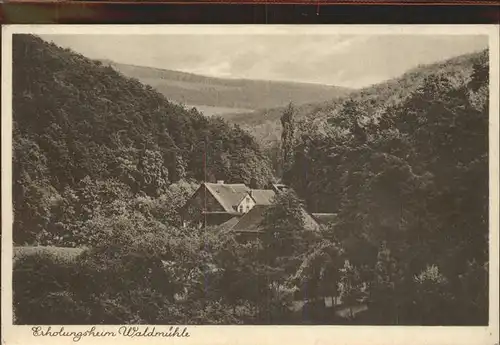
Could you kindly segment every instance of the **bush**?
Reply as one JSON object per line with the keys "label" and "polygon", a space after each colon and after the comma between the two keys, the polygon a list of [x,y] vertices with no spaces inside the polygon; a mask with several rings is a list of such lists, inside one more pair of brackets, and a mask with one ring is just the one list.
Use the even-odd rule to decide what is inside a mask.
{"label": "bush", "polygon": [[18,256],[15,260],[13,274],[13,307],[16,324],[78,324],[87,319],[88,311],[76,301],[74,293],[79,272],[73,262],[75,258],[70,255],[60,255],[69,252],[56,247],[51,251],[46,248],[43,250],[31,250]]}

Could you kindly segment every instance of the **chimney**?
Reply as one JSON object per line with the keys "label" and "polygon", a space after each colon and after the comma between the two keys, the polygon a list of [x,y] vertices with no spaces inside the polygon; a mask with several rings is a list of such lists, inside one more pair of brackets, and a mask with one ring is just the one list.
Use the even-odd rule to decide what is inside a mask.
{"label": "chimney", "polygon": [[217,184],[224,184],[224,180],[217,180]]}

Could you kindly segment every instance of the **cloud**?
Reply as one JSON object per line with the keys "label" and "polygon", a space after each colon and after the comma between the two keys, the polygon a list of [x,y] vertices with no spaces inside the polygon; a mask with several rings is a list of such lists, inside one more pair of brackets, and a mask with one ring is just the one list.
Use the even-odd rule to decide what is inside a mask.
{"label": "cloud", "polygon": [[109,59],[117,62],[176,70],[221,77],[296,81],[358,87],[395,77],[420,64],[427,64],[462,54],[486,48],[488,43],[487,36],[447,35],[289,35],[118,35],[46,35],[41,37],[59,45],[70,48],[90,58]]}
{"label": "cloud", "polygon": [[234,73],[231,73],[231,65],[229,61],[222,61],[220,62],[216,62],[212,64],[208,65],[204,64],[202,67],[189,69],[189,72],[197,74],[202,74],[207,76],[222,77],[232,77]]}

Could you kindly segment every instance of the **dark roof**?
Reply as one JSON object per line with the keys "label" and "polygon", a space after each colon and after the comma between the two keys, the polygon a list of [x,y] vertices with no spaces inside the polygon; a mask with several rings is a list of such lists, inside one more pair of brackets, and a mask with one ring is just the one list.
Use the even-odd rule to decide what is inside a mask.
{"label": "dark roof", "polygon": [[272,190],[271,190],[254,189],[250,191],[252,197],[256,203],[256,205],[271,205],[276,193]]}
{"label": "dark roof", "polygon": [[234,212],[235,208],[248,193],[249,189],[245,184],[226,184],[208,183],[204,183],[207,189],[217,200],[219,202],[226,212]]}
{"label": "dark roof", "polygon": [[41,256],[51,258],[54,262],[63,263],[71,263],[75,262],[76,258],[83,253],[85,249],[81,248],[60,247],[46,246],[21,246],[17,247],[13,247],[13,261],[14,263],[26,257],[34,256]]}
{"label": "dark roof", "polygon": [[272,189],[273,187],[274,191],[279,192],[283,191],[289,188],[284,184],[272,184]]}
{"label": "dark roof", "polygon": [[220,231],[228,231],[230,230],[237,224],[241,217],[236,216],[223,223],[219,226]]}
{"label": "dark roof", "polygon": [[241,215],[241,212],[233,211],[229,212],[223,211],[202,211],[202,214],[210,215],[217,214],[225,214],[223,215],[231,214],[235,216],[237,216]]}
{"label": "dark roof", "polygon": [[265,212],[268,208],[268,206],[262,205],[255,205],[252,209],[242,216],[236,224],[232,228],[233,231],[259,231],[261,227],[260,225],[264,218]]}
{"label": "dark roof", "polygon": [[333,213],[312,213],[312,216],[321,224],[327,224],[332,222],[336,220],[337,214]]}
{"label": "dark roof", "polygon": [[[267,205],[256,205],[249,211],[241,217],[237,223],[233,226],[231,230],[238,232],[257,232],[261,231],[261,224],[265,216],[266,211],[270,207]],[[311,230],[316,230],[320,227],[318,223],[304,208],[302,211],[304,222],[305,227]]]}

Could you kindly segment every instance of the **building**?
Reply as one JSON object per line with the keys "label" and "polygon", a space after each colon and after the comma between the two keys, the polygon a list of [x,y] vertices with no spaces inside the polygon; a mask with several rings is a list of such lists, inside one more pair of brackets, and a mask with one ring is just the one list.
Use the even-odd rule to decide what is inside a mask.
{"label": "building", "polygon": [[222,181],[215,183],[202,183],[198,189],[181,209],[180,212],[184,226],[196,226],[200,227],[207,226],[215,226],[220,225],[234,218],[237,219],[250,211],[257,205],[270,205],[276,193],[273,189],[264,190],[260,189],[251,189],[244,184],[227,184]]}
{"label": "building", "polygon": [[[217,226],[220,231],[229,231],[245,237],[253,237],[263,232],[261,224],[269,207],[277,194],[287,190],[286,185],[278,184],[270,185],[269,189],[252,189],[244,184],[227,184],[222,181],[215,183],[202,183],[198,189],[180,210],[184,226],[202,227],[207,226]],[[334,220],[335,215],[328,213],[316,213],[312,214],[303,208],[303,218],[306,229],[313,230],[318,230],[321,224],[325,224]]]}
{"label": "building", "polygon": [[337,218],[337,214],[335,213],[311,213],[312,217],[320,224],[325,224],[323,225],[331,224],[335,222]]}
{"label": "building", "polygon": [[[240,217],[231,219],[221,225],[221,230],[224,231],[232,232],[242,239],[250,239],[265,233],[262,225],[266,212],[269,208],[269,205],[257,205],[251,209],[251,210]],[[311,214],[304,209],[302,209],[302,215],[304,222],[304,228],[308,230],[315,231],[319,230],[320,224]]]}

